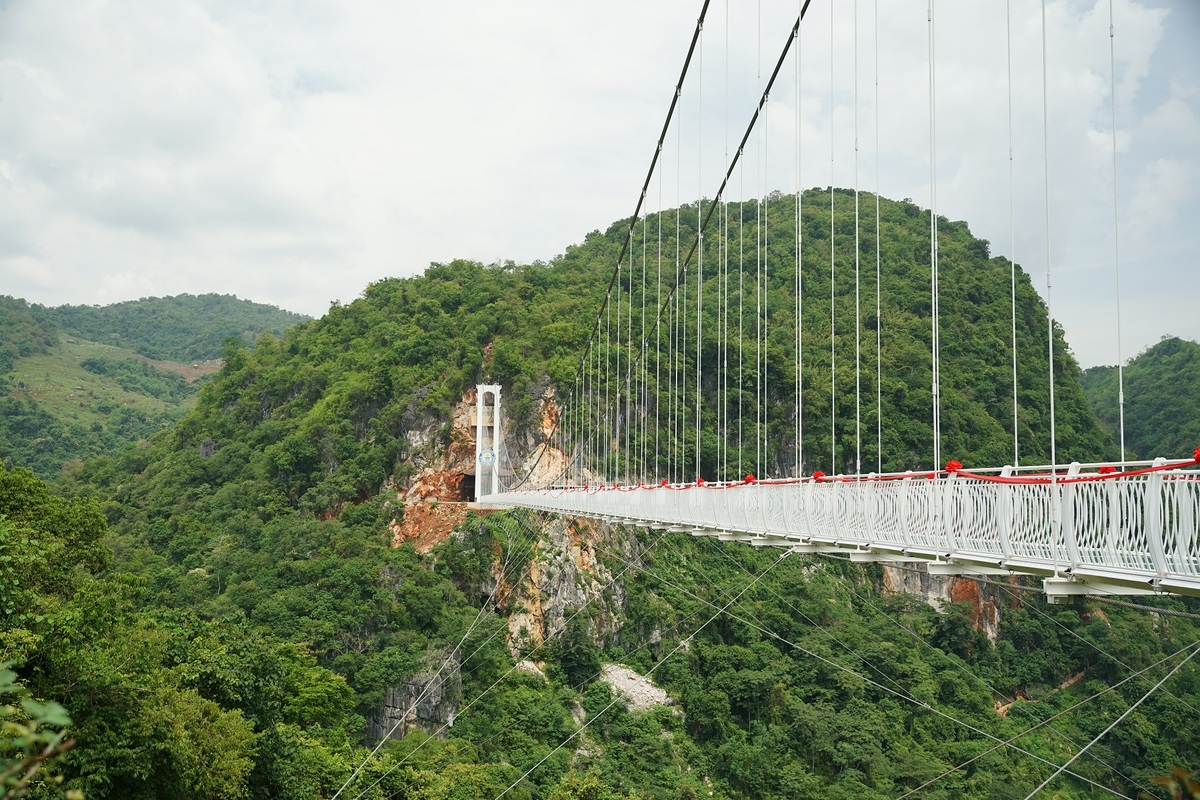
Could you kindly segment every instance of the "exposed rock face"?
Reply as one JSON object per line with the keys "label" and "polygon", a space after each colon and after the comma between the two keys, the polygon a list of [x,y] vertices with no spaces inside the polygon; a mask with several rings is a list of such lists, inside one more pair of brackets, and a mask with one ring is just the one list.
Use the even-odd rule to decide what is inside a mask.
{"label": "exposed rock face", "polygon": [[646,711],[658,706],[671,704],[670,698],[664,690],[654,685],[652,681],[630,668],[619,664],[604,664],[599,679],[611,687],[613,693],[624,700],[630,711]]}
{"label": "exposed rock face", "polygon": [[524,648],[535,646],[565,629],[567,620],[575,610],[586,607],[591,610],[592,632],[599,642],[610,638],[621,626],[621,610],[625,601],[624,589],[596,556],[596,545],[620,549],[632,557],[632,540],[614,536],[614,531],[601,523],[580,518],[571,520],[555,517],[547,521],[526,578],[516,588],[506,606],[512,610],[508,619],[510,647],[516,656]]}
{"label": "exposed rock face", "polygon": [[471,410],[476,402],[476,392],[472,387],[453,408],[448,427],[443,419],[430,417],[414,418],[406,431],[406,437],[409,443],[408,462],[417,471],[407,487],[400,487],[406,502],[416,500],[462,501],[463,497],[463,481],[465,475],[473,470],[475,454],[475,432],[471,420]]}
{"label": "exposed rock face", "polygon": [[427,552],[435,545],[447,539],[454,528],[465,521],[467,513],[466,505],[462,503],[413,500],[405,502],[402,520],[389,524],[394,545],[398,546],[411,540],[418,552]]}
{"label": "exposed rock face", "polygon": [[[499,557],[492,566],[492,582],[480,589],[508,616],[509,646],[515,656],[565,629],[567,619],[579,608],[589,607],[593,635],[600,641],[613,637],[620,628],[625,595],[620,584],[609,585],[613,576],[596,556],[597,543],[632,558],[636,551],[631,536],[619,536],[601,522],[555,518],[547,520],[540,530],[527,532],[536,539],[529,564],[521,575],[504,575]],[[395,545],[411,541],[421,553],[446,540],[466,519],[467,508],[463,501],[473,499],[467,481],[474,478],[475,430],[472,414],[477,398],[473,387],[454,406],[447,425],[441,415],[419,414],[415,403],[404,418],[408,447],[404,459],[412,470],[410,479],[395,486],[398,498],[404,503],[404,518],[390,526]],[[460,701],[459,653],[455,653],[444,670],[445,655],[430,656],[421,673],[388,690],[379,717],[368,721],[368,737],[376,740],[388,734],[397,739],[414,726],[433,732],[452,724]],[[534,388],[537,395],[531,422],[504,421],[505,448],[514,474],[535,485],[558,478],[566,467],[566,455],[549,445],[559,411],[551,387]]]}
{"label": "exposed rock face", "polygon": [[910,562],[897,566],[883,565],[883,584],[886,591],[913,595],[939,610],[944,602],[968,602],[972,608],[971,616],[974,627],[985,634],[994,645],[998,634],[1001,599],[999,589],[969,578],[928,575],[919,562]]}
{"label": "exposed rock face", "polygon": [[[448,424],[442,417],[412,415],[406,418],[407,460],[415,472],[408,486],[399,487],[406,500],[472,500],[464,495],[463,481],[466,475],[475,473],[475,427],[472,413],[477,403],[476,388],[470,388],[452,408]],[[514,474],[507,481],[522,480],[531,485],[543,484],[560,476],[567,465],[567,455],[550,444],[559,413],[553,389],[548,387],[534,387],[538,397],[534,404],[531,420],[502,419],[505,464]]]}
{"label": "exposed rock face", "polygon": [[402,684],[387,689],[379,718],[367,719],[367,738],[375,742],[386,736],[400,740],[411,728],[418,728],[439,736],[445,736],[445,728],[452,726],[461,700],[462,689],[460,668],[461,654],[456,650],[448,656],[445,652],[429,654],[424,661],[423,670]]}

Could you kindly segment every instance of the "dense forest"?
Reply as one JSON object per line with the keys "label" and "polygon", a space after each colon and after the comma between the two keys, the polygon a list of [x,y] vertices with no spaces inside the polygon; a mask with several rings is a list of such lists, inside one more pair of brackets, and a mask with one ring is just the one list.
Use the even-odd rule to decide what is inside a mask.
{"label": "dense forest", "polygon": [[[1015,580],[977,587],[976,602],[930,603],[887,590],[880,568],[694,538],[509,512],[466,516],[454,533],[428,549],[395,544],[394,530],[413,509],[404,495],[436,450],[452,446],[452,408],[481,379],[503,384],[515,425],[535,426],[545,386],[569,386],[628,224],[619,222],[544,264],[437,263],[415,278],[383,280],[318,320],[255,341],[225,340],[222,364],[181,421],[130,448],[73,462],[50,485],[16,463],[0,473],[0,661],[0,691],[60,705],[2,712],[28,726],[29,717],[75,742],[41,772],[31,797],[81,791],[89,798],[247,797],[462,798],[894,798],[916,790],[926,798],[1021,798],[1147,692],[1200,636],[1191,601],[1150,597],[1160,614],[1091,599],[1055,607]],[[1006,348],[1010,267],[958,222],[943,222],[943,324],[967,331],[944,352],[947,453],[978,463],[1001,463],[1012,450],[1011,364]],[[883,346],[885,462],[897,468],[930,464],[929,381],[928,213],[907,202],[885,201]],[[1157,791],[1150,777],[1200,760],[1200,672],[1189,665],[1052,785],[1060,799]],[[1033,457],[1046,453],[1047,311],[1019,272],[1019,445]],[[1078,459],[1109,457],[1115,449],[1085,402],[1077,368],[1062,341],[1056,351],[1060,452]],[[795,255],[784,237],[771,241],[769,314],[785,354]],[[805,273],[821,280],[830,195],[814,189],[805,199]],[[644,710],[599,677],[614,662],[649,676],[671,699]],[[443,722],[407,722],[387,741],[384,709],[397,697],[433,693]],[[830,300],[814,299],[805,381],[820,388]],[[771,404],[785,404],[789,358],[769,358]],[[764,212],[786,231],[796,208],[777,196]],[[812,427],[828,438],[829,410],[813,390]],[[664,240],[673,249],[676,218],[688,245],[687,215],[663,214]],[[734,206],[751,241],[759,204]],[[979,622],[984,601],[997,609],[995,641]],[[145,377],[100,361],[94,367],[135,383]],[[780,432],[772,460],[786,464],[790,443]],[[6,768],[29,754],[6,742]],[[840,447],[849,448],[854,430],[839,426]],[[839,286],[837,304],[852,302],[849,284]]]}
{"label": "dense forest", "polygon": [[[1141,353],[1124,367],[1125,412],[1124,419],[1126,445],[1129,457],[1148,458],[1178,458],[1192,451],[1200,440],[1200,414],[1195,400],[1200,393],[1200,343],[1165,335],[1162,340]],[[1113,365],[1086,369],[1082,382],[1092,409],[1114,438],[1119,438],[1121,425],[1118,371]]]}
{"label": "dense forest", "polygon": [[180,361],[202,360],[215,357],[225,339],[233,335],[251,343],[259,333],[268,332],[278,335],[289,327],[307,321],[309,317],[272,306],[240,299],[232,295],[205,294],[195,295],[182,294],[163,298],[152,297],[106,305],[64,305],[55,307],[33,306],[34,314],[65,333],[94,341],[116,344],[150,358]]}

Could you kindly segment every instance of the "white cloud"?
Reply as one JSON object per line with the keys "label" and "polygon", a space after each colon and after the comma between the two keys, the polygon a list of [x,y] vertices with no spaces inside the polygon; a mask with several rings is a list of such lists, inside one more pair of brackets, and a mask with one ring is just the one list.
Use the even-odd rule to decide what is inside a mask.
{"label": "white cloud", "polygon": [[[16,2],[0,7],[0,291],[42,302],[109,302],[145,295],[219,290],[319,315],[332,299],[352,300],[370,280],[422,270],[432,259],[544,259],[631,211],[699,8],[694,0],[583,6],[540,0],[515,7],[476,0],[422,4],[192,0],[176,3]],[[1137,0],[1115,1],[1120,210],[1131,264],[1175,263],[1198,248],[1194,226],[1167,223],[1195,213],[1198,200],[1185,179],[1200,169],[1196,41],[1200,18],[1183,0],[1159,8]],[[1048,17],[1052,254],[1062,285],[1054,306],[1084,362],[1111,361],[1086,328],[1111,270],[1112,186],[1107,2],[1049,0]],[[1004,6],[937,4],[938,211],[965,220],[1000,253],[1009,253],[1008,90]],[[679,111],[685,131],[671,137],[650,200],[668,205],[711,194],[796,14],[797,3],[764,3],[761,22],[742,4],[714,4]],[[879,176],[884,194],[929,203],[929,111],[925,5],[880,0]],[[822,185],[833,182],[853,183],[855,43],[851,4],[813,4],[802,33],[803,184]],[[1045,270],[1040,2],[1012,0],[1016,257],[1036,276]],[[769,105],[770,130],[752,137],[731,197],[794,187],[795,87],[788,64]],[[859,186],[874,189],[876,108],[873,4],[858,3],[858,86]],[[1200,322],[1163,319],[1172,288],[1132,298],[1138,341],[1157,339],[1156,324],[1200,338]]]}

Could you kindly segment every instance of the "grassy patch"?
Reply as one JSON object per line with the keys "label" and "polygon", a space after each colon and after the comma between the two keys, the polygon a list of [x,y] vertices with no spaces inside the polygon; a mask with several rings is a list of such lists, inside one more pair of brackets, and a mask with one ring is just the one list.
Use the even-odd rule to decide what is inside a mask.
{"label": "grassy patch", "polygon": [[104,425],[115,412],[121,409],[131,409],[147,416],[165,415],[174,418],[187,411],[195,402],[194,392],[177,403],[123,388],[110,376],[96,374],[84,368],[81,363],[88,359],[133,360],[149,364],[152,369],[182,375],[196,384],[198,379],[219,369],[219,361],[195,362],[186,364],[151,360],[123,348],[77,339],[65,338],[47,353],[17,359],[9,378],[12,396],[35,401],[39,407],[63,422],[91,427],[96,424]]}

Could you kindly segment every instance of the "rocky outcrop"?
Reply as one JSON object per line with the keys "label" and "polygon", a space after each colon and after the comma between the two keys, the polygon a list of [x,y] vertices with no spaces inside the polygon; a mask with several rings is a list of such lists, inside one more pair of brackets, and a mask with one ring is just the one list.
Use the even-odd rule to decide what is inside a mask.
{"label": "rocky outcrop", "polygon": [[604,664],[599,679],[608,684],[615,695],[623,700],[630,711],[641,711],[650,710],[657,706],[669,705],[672,701],[664,690],[654,685],[652,681],[630,668],[619,664]]}
{"label": "rocky outcrop", "polygon": [[393,545],[398,546],[411,541],[418,552],[428,552],[437,544],[446,540],[454,529],[465,521],[468,509],[464,503],[445,501],[433,501],[414,500],[405,502],[402,520],[390,522]]}
{"label": "rocky outcrop", "polygon": [[369,740],[376,741],[385,737],[400,739],[411,729],[418,728],[439,736],[444,736],[447,729],[452,726],[461,700],[462,688],[460,667],[461,655],[457,650],[451,653],[430,653],[424,660],[421,671],[399,685],[387,688],[379,717],[367,719],[367,735]]}
{"label": "rocky outcrop", "polygon": [[510,648],[515,655],[561,632],[572,613],[584,607],[589,609],[593,635],[600,643],[611,638],[621,627],[621,610],[625,601],[624,589],[597,555],[597,546],[622,550],[626,556],[633,557],[633,541],[631,536],[622,536],[614,529],[592,520],[554,517],[547,519],[526,575],[509,596],[507,604]]}
{"label": "rocky outcrop", "polygon": [[974,627],[985,634],[994,645],[998,634],[1002,593],[999,588],[968,578],[931,575],[924,570],[920,561],[894,565],[882,564],[884,591],[914,595],[939,611],[944,603],[963,602],[970,604],[972,611],[971,617]]}

